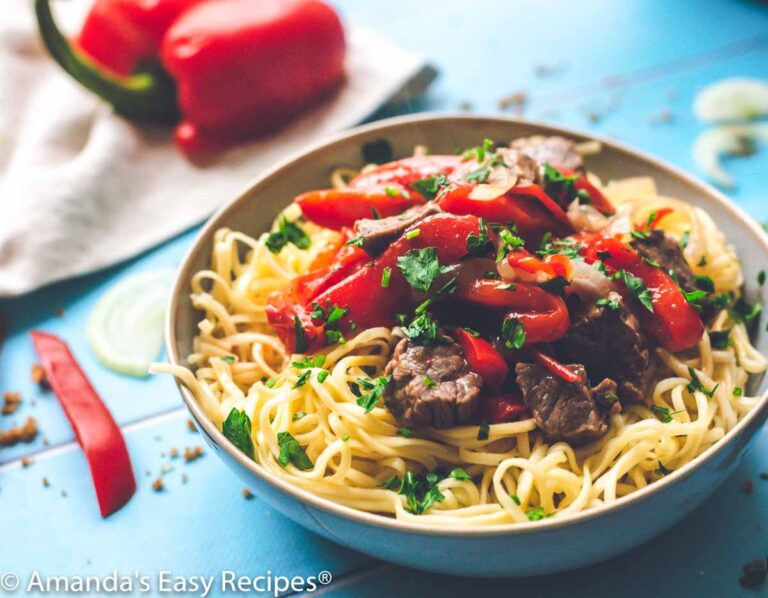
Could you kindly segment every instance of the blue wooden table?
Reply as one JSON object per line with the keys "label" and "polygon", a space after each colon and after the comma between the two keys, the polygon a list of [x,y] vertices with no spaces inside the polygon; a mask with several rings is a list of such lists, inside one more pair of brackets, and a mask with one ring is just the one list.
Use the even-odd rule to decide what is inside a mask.
{"label": "blue wooden table", "polygon": [[[105,371],[92,357],[85,338],[85,321],[97,297],[120,278],[139,271],[176,265],[193,238],[194,230],[125,265],[0,304],[7,326],[7,340],[0,356],[0,390],[20,391],[25,401],[17,415],[0,421],[3,429],[34,415],[44,433],[36,442],[0,451],[0,572],[15,571],[25,582],[34,570],[50,575],[105,575],[111,572],[155,576],[162,570],[178,575],[219,575],[224,569],[251,576],[264,574],[309,576],[328,570],[334,580],[321,591],[337,596],[434,595],[470,595],[503,590],[532,595],[638,596],[651,594],[712,596],[752,594],[738,586],[741,564],[767,553],[768,481],[760,481],[759,472],[768,470],[768,434],[762,433],[739,471],[708,504],[665,535],[628,554],[581,571],[544,578],[509,580],[452,579],[394,567],[334,545],[301,529],[256,498],[247,501],[242,495],[243,485],[210,451],[193,464],[169,458],[169,451],[203,444],[199,436],[186,427],[187,417],[170,378],[130,379]],[[600,132],[646,150],[695,172],[690,152],[692,142],[704,126],[695,121],[690,104],[700,87],[729,75],[768,78],[768,5],[742,0],[659,0],[551,2],[500,0],[440,0],[359,2],[342,0],[336,3],[349,21],[374,28],[405,47],[428,55],[442,75],[425,98],[398,111],[471,109],[483,113],[500,112],[499,99],[516,92],[527,93],[526,116]],[[139,484],[138,493],[126,507],[105,521],[99,517],[86,465],[55,398],[38,390],[28,375],[34,357],[28,333],[33,327],[48,330],[66,338],[125,432]],[[768,154],[729,163],[738,185],[731,196],[759,220],[767,219]],[[153,492],[151,482],[165,469],[165,491]],[[742,491],[743,480],[754,480],[752,493]]]}

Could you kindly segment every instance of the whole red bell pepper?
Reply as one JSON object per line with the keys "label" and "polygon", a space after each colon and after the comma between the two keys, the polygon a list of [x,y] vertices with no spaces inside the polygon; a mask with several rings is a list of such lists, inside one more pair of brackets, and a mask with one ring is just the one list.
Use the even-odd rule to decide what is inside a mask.
{"label": "whole red bell pepper", "polygon": [[342,25],[335,11],[320,0],[188,0],[136,0],[133,7],[128,0],[99,0],[87,20],[76,50],[55,26],[48,0],[34,0],[41,36],[52,57],[76,80],[114,106],[117,113],[140,122],[171,123],[182,119],[176,130],[176,141],[191,157],[253,136],[270,132],[327,96],[343,79],[345,42]]}
{"label": "whole red bell pepper", "polygon": [[653,311],[641,307],[635,310],[644,327],[656,341],[669,351],[676,352],[695,346],[701,339],[704,332],[704,326],[697,311],[686,299],[675,281],[663,270],[647,263],[631,248],[616,238],[597,235],[590,238],[583,253],[588,262],[600,260],[610,268],[617,271],[624,270],[633,276],[639,278],[650,293]]}
{"label": "whole red bell pepper", "polygon": [[408,208],[424,202],[419,194],[403,193],[403,189],[391,187],[390,193],[383,191],[364,191],[350,188],[346,189],[332,189],[306,192],[296,197],[295,202],[300,206],[303,216],[318,225],[336,230],[353,226],[357,220],[399,215]]}
{"label": "whole red bell pepper", "polygon": [[469,197],[476,186],[462,183],[454,183],[437,201],[439,206],[446,211],[455,214],[469,214],[486,219],[491,222],[505,225],[510,222],[514,223],[520,236],[528,242],[537,243],[547,231],[557,236],[566,236],[573,232],[573,227],[561,207],[544,193],[540,186],[534,184],[517,186],[504,193],[490,199],[480,199]]}
{"label": "whole red bell pepper", "polygon": [[505,359],[488,341],[476,336],[461,328],[456,328],[451,333],[453,337],[461,347],[471,370],[481,376],[485,384],[496,390],[500,388],[508,374],[509,368]]}

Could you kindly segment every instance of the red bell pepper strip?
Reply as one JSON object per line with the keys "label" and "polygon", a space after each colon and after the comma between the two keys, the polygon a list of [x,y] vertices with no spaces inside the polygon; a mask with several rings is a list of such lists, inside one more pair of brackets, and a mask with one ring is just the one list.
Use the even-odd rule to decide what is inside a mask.
{"label": "red bell pepper strip", "polygon": [[508,375],[509,368],[505,359],[488,341],[473,335],[461,328],[457,328],[452,331],[452,336],[461,347],[471,371],[480,375],[488,386],[495,390],[499,389]]}
{"label": "red bell pepper strip", "polygon": [[518,283],[508,288],[503,281],[496,279],[479,279],[466,284],[460,278],[457,290],[450,298],[489,307],[505,309],[505,318],[516,318],[522,325],[526,334],[526,345],[557,340],[566,333],[570,323],[567,307],[561,298],[533,284]]}
{"label": "red bell pepper strip", "polygon": [[578,382],[581,380],[580,376],[567,367],[563,364],[551,357],[543,353],[539,350],[533,347],[528,348],[528,352],[534,361],[555,375],[570,383]]}
{"label": "red bell pepper strip", "polygon": [[574,231],[564,211],[536,185],[518,186],[499,196],[488,200],[469,197],[475,186],[461,183],[454,183],[449,190],[441,195],[437,201],[439,206],[446,211],[455,214],[470,214],[487,220],[494,223],[506,224],[510,222],[514,223],[521,237],[528,242],[537,243],[545,233],[550,232],[556,236],[566,236]]}
{"label": "red bell pepper strip", "polygon": [[479,411],[481,420],[490,424],[501,423],[521,420],[530,416],[529,411],[517,393],[510,392],[481,398]]}
{"label": "red bell pepper strip", "polygon": [[349,189],[332,189],[306,192],[296,197],[295,201],[299,206],[305,218],[321,226],[336,230],[353,226],[357,220],[398,215],[408,208],[424,202],[421,196],[414,193],[403,194],[400,189],[394,189],[392,196],[384,191],[374,191],[370,192],[347,188]]}
{"label": "red bell pepper strip", "polygon": [[572,269],[568,257],[562,254],[556,254],[540,259],[523,248],[519,248],[509,253],[507,257],[507,263],[513,268],[518,269],[528,274],[533,274],[544,273],[548,278],[563,277],[570,281]]}
{"label": "red bell pepper strip", "polygon": [[441,174],[450,175],[462,163],[461,156],[443,155],[431,155],[429,156],[417,156],[406,158],[381,165],[358,175],[350,181],[349,186],[353,188],[366,191],[375,190],[381,190],[387,186],[399,186],[407,189],[413,193],[419,193],[412,188],[414,182]]}
{"label": "red bell pepper strip", "polygon": [[[270,132],[328,96],[342,82],[346,44],[342,24],[333,9],[319,0],[272,0],[254,3],[250,0],[158,0],[140,3],[148,7],[129,11],[122,0],[100,0],[95,7],[98,14],[88,18],[79,42],[81,49],[74,49],[56,26],[47,0],[34,0],[38,24],[45,46],[61,67],[84,86],[105,100],[121,115],[140,122],[172,123],[182,116],[176,136],[183,150],[213,148],[238,142],[250,137]],[[92,58],[84,53],[90,48],[96,53]]]}
{"label": "red bell pepper strip", "polygon": [[644,307],[639,307],[635,311],[646,329],[656,341],[669,351],[676,352],[695,346],[700,340],[704,332],[704,326],[695,308],[686,300],[679,287],[668,274],[662,270],[647,263],[632,249],[615,238],[596,236],[589,241],[583,254],[589,263],[600,259],[610,268],[616,270],[624,270],[641,280],[650,293],[653,313]]}
{"label": "red bell pepper strip", "polygon": [[40,359],[50,385],[62,406],[88,462],[102,517],[106,517],[126,504],[136,490],[136,483],[125,441],[119,427],[83,372],[65,342],[56,336],[34,330],[31,334],[35,349]]}
{"label": "red bell pepper strip", "polygon": [[562,167],[556,167],[557,170],[567,177],[577,177],[574,186],[577,191],[585,191],[590,197],[592,201],[592,205],[599,211],[605,215],[613,215],[615,212],[615,208],[599,189],[593,185],[583,173],[578,172]]}

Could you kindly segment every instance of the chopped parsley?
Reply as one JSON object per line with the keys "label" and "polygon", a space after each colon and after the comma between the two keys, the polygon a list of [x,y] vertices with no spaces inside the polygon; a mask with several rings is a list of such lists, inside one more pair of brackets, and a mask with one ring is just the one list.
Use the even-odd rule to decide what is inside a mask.
{"label": "chopped parsley", "polygon": [[441,269],[438,258],[436,247],[427,247],[422,249],[414,249],[397,258],[397,266],[405,277],[410,286],[417,290],[428,292],[432,284],[441,275]]}
{"label": "chopped parsley", "polygon": [[326,343],[327,345],[336,344],[345,344],[346,340],[341,332],[337,330],[333,329],[326,329],[324,332]]}
{"label": "chopped parsley", "polygon": [[703,290],[698,290],[690,292],[681,289],[682,294],[688,303],[694,304],[699,300],[708,296],[707,292]]}
{"label": "chopped parsley", "polygon": [[362,247],[364,240],[364,236],[361,235],[353,238],[346,242],[345,245],[351,245],[356,246],[362,248]]}
{"label": "chopped parsley", "polygon": [[413,437],[413,432],[410,428],[404,427],[402,427],[397,430],[397,435],[401,436],[405,438],[409,438]]}
{"label": "chopped parsley", "polygon": [[482,422],[479,427],[477,435],[477,440],[483,441],[488,440],[489,436],[489,424],[486,422]]}
{"label": "chopped parsley", "polygon": [[306,384],[310,377],[312,372],[310,369],[307,369],[298,377],[296,383],[292,387],[292,389],[296,389]]}
{"label": "chopped parsley", "polygon": [[418,345],[427,345],[438,342],[441,342],[442,338],[437,321],[432,318],[427,312],[420,314],[413,319],[410,324],[402,328],[405,335],[412,342]]}
{"label": "chopped parsley", "polygon": [[309,356],[301,360],[291,362],[291,367],[299,369],[313,368],[321,368],[325,362],[326,356],[321,354],[320,354],[313,357]]}
{"label": "chopped parsley", "polygon": [[519,506],[523,503],[522,502],[519,496],[515,494],[511,494],[510,497],[513,502],[517,505]]}
{"label": "chopped parsley", "polygon": [[664,466],[664,465],[660,460],[658,463],[658,468],[653,472],[660,476],[665,476],[673,472],[669,469]]}
{"label": "chopped parsley", "polygon": [[242,452],[252,459],[254,459],[254,445],[251,436],[252,427],[250,419],[246,413],[235,408],[232,408],[222,426],[222,431],[225,437],[229,440]]}
{"label": "chopped parsley", "polygon": [[480,338],[480,333],[477,331],[471,328],[467,327],[463,327],[463,329],[471,335],[476,338]]}
{"label": "chopped parsley", "polygon": [[279,377],[277,378],[268,380],[265,382],[265,386],[270,389],[273,389],[279,379]]}
{"label": "chopped parsley", "polygon": [[654,311],[651,293],[640,278],[634,276],[625,270],[621,270],[620,273],[621,278],[628,289],[633,295],[649,312],[653,313]]}
{"label": "chopped parsley", "polygon": [[760,286],[764,285],[766,281],[766,270],[760,270],[757,275],[757,281]]}
{"label": "chopped parsley", "polygon": [[[346,341],[343,335],[338,329],[339,322],[349,311],[348,307],[341,307],[332,304],[327,300],[325,308],[316,302],[312,303],[313,310],[309,313],[311,318],[326,323],[324,333],[326,344],[344,344]],[[350,323],[350,329],[352,329],[352,323]]]}
{"label": "chopped parsley", "polygon": [[418,180],[411,184],[411,188],[421,194],[428,201],[434,200],[442,188],[449,185],[449,181],[443,173],[438,175]]}
{"label": "chopped parsley", "polygon": [[525,343],[526,337],[525,329],[518,319],[513,317],[505,319],[502,325],[502,336],[505,346],[510,349],[519,349],[523,347]]}
{"label": "chopped parsley", "polygon": [[715,290],[715,286],[713,281],[711,277],[707,275],[695,275],[695,283],[698,288],[709,293],[713,293]]}
{"label": "chopped parsley", "polygon": [[376,207],[377,206],[371,206],[371,210],[372,214],[374,220],[378,220],[381,219],[381,215],[379,211]]}
{"label": "chopped parsley", "polygon": [[448,477],[455,479],[459,481],[471,480],[472,478],[468,472],[461,468],[455,468],[450,472]]}
{"label": "chopped parsley", "polygon": [[309,236],[297,225],[283,216],[278,223],[278,230],[270,233],[265,242],[266,247],[274,254],[278,253],[290,242],[300,249],[306,249],[310,247],[311,242]]}
{"label": "chopped parsley", "polygon": [[707,260],[705,255],[702,255],[699,260],[696,266],[703,267],[707,265]]}
{"label": "chopped parsley", "polygon": [[348,441],[350,437],[349,434],[345,434],[341,439],[343,442],[347,442]]}
{"label": "chopped parsley", "polygon": [[658,415],[663,423],[669,423],[673,421],[673,415],[684,412],[686,410],[670,411],[668,408],[655,405],[650,406],[650,410]]}
{"label": "chopped parsley", "polygon": [[387,185],[384,189],[386,195],[391,197],[395,197],[399,195],[399,194],[398,190],[392,187],[388,186]]}
{"label": "chopped parsley", "polygon": [[357,399],[357,404],[365,409],[365,413],[371,412],[383,395],[388,385],[391,381],[391,376],[381,376],[373,380],[366,378],[358,377],[356,381],[357,385],[363,390],[368,392],[361,394]]}
{"label": "chopped parsley", "polygon": [[762,308],[759,302],[752,304],[747,301],[743,298],[739,298],[730,309],[730,316],[735,320],[744,322],[748,326],[759,319],[762,311]]}
{"label": "chopped parsley", "polygon": [[292,416],[292,421],[298,421],[304,418],[307,414],[303,411],[299,411]]}
{"label": "chopped parsley", "polygon": [[689,243],[690,237],[690,230],[686,230],[681,237],[679,243],[682,249],[686,249]]}
{"label": "chopped parsley", "polygon": [[479,228],[479,234],[470,233],[467,237],[467,249],[471,255],[479,257],[486,255],[490,250],[492,246],[488,232],[487,222],[481,217]]}
{"label": "chopped parsley", "polygon": [[595,303],[598,306],[606,307],[613,310],[618,310],[620,307],[620,303],[618,299],[614,298],[615,299],[603,298],[598,298]]}
{"label": "chopped parsley", "polygon": [[438,384],[432,379],[432,378],[427,375],[424,375],[423,380],[422,379],[424,386],[425,386],[429,388],[434,387]]}
{"label": "chopped parsley", "polygon": [[740,387],[734,387],[733,391],[732,392],[733,396],[740,397],[743,395],[743,389]]}
{"label": "chopped parsley", "polygon": [[235,363],[236,359],[237,358],[233,355],[226,355],[219,358],[226,363],[231,365],[231,364]]}
{"label": "chopped parsley", "polygon": [[481,146],[470,148],[464,151],[461,155],[463,161],[467,161],[473,159],[480,163],[484,162],[488,153],[489,153],[494,144],[494,140],[485,138]]}
{"label": "chopped parsley", "polygon": [[489,166],[483,166],[468,174],[466,178],[466,182],[472,182],[480,184],[487,182],[487,181],[490,176],[491,170]]}
{"label": "chopped parsley", "polygon": [[728,328],[723,330],[717,331],[709,331],[710,345],[711,343],[712,348],[719,349],[724,349],[731,345],[732,343],[730,336],[731,328]]}
{"label": "chopped parsley", "polygon": [[297,353],[303,353],[307,351],[308,345],[304,328],[298,316],[294,316],[295,351]]}
{"label": "chopped parsley", "polygon": [[322,384],[328,377],[330,373],[328,370],[323,370],[318,373],[317,378],[318,382]]}
{"label": "chopped parsley", "polygon": [[[555,168],[548,164],[542,164],[543,176],[543,181],[548,195],[559,199],[562,195],[568,203],[577,196],[577,191],[575,185],[579,178],[577,175],[569,176],[565,175]],[[587,192],[586,197],[590,204],[592,199]]]}
{"label": "chopped parsley", "polygon": [[523,246],[524,242],[522,238],[518,236],[508,229],[503,229],[498,232],[502,242],[499,247],[496,258],[496,263],[500,262],[511,252]]}
{"label": "chopped parsley", "polygon": [[559,296],[563,296],[565,287],[569,284],[566,278],[562,276],[556,276],[551,279],[541,283],[539,286],[543,289],[551,293]]}
{"label": "chopped parsley", "polygon": [[439,477],[437,473],[433,472],[415,475],[409,471],[404,476],[398,493],[406,497],[406,510],[414,514],[422,514],[427,511],[437,502],[442,502],[445,498],[437,487],[439,481]]}
{"label": "chopped parsley", "polygon": [[380,487],[389,490],[398,490],[401,486],[401,482],[398,476],[392,476],[380,484]]}
{"label": "chopped parsley", "polygon": [[557,254],[562,254],[571,259],[579,259],[582,246],[572,239],[563,239],[550,241],[551,235],[545,235],[539,248],[536,252],[537,257],[545,258]]}
{"label": "chopped parsley", "polygon": [[527,518],[531,521],[538,521],[550,517],[554,515],[554,513],[546,514],[543,507],[535,507],[526,511]]}
{"label": "chopped parsley", "polygon": [[718,385],[715,386],[712,390],[708,390],[701,382],[695,369],[688,367],[688,372],[691,380],[687,386],[687,390],[691,393],[696,391],[700,391],[708,397],[712,397],[717,389]]}
{"label": "chopped parsley", "polygon": [[385,267],[382,273],[381,284],[381,288],[386,288],[389,286],[392,272],[390,267]]}
{"label": "chopped parsley", "polygon": [[313,468],[314,466],[304,450],[296,439],[289,432],[279,432],[277,436],[280,452],[278,458],[278,462],[284,467],[291,463],[300,470],[308,470]]}
{"label": "chopped parsley", "polygon": [[404,235],[406,239],[410,240],[419,236],[420,236],[420,229],[416,228],[405,233],[405,235]]}

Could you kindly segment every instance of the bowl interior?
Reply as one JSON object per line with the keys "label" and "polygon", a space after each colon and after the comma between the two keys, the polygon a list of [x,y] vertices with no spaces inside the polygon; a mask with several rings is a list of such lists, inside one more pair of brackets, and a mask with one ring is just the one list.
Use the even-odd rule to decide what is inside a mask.
{"label": "bowl interior", "polygon": [[[288,159],[248,186],[242,194],[215,214],[202,230],[183,263],[175,286],[167,324],[167,349],[171,362],[186,365],[186,356],[190,353],[200,314],[192,307],[189,297],[191,276],[197,271],[209,267],[213,233],[223,226],[255,236],[267,231],[277,213],[288,205],[297,194],[312,189],[329,187],[329,174],[337,167],[360,167],[365,165],[361,149],[364,144],[384,138],[391,144],[395,158],[410,156],[415,145],[426,145],[431,153],[452,153],[458,149],[478,145],[486,137],[502,143],[517,137],[538,134],[559,134],[581,141],[597,137],[565,129],[511,119],[470,116],[419,116],[393,119],[358,128]],[[612,141],[602,139],[603,151],[586,159],[587,166],[605,181],[632,176],[653,176],[661,193],[682,199],[707,211],[737,250],[742,262],[747,297],[753,301],[758,295],[757,273],[768,263],[768,236],[752,219],[715,189],[696,180],[677,169]],[[765,392],[768,381],[764,378],[751,382],[750,394]],[[756,347],[763,354],[768,353],[768,334],[761,333],[756,340]],[[650,489],[674,480],[695,462],[682,468],[666,479],[651,485]],[[764,411],[768,395],[740,424]],[[191,394],[181,389],[194,414],[200,419],[203,411],[194,408]],[[214,438],[220,435],[208,421],[204,423]],[[250,463],[249,468],[261,468],[256,464]]]}

